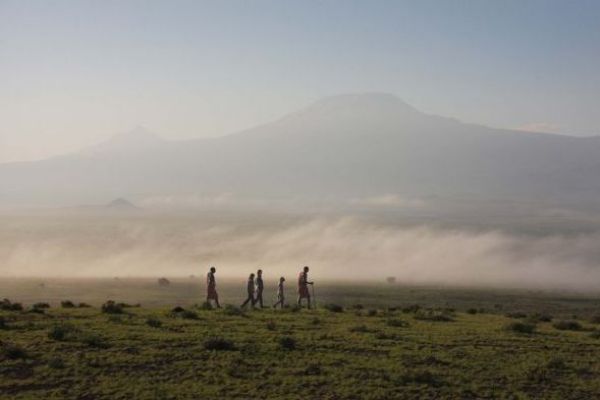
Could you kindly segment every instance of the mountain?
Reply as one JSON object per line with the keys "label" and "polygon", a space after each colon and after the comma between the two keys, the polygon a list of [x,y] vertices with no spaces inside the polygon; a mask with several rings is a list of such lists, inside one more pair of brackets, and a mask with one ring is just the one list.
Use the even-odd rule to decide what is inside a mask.
{"label": "mountain", "polygon": [[584,138],[490,128],[423,113],[390,94],[367,93],[328,97],[272,123],[222,137],[169,142],[141,128],[114,137],[108,141],[77,153],[35,162],[0,164],[0,205],[66,205],[84,203],[98,203],[123,195],[137,200],[149,197],[189,195],[217,196],[226,193],[239,197],[303,201],[367,198],[392,194],[414,197],[427,196],[458,197],[473,199],[506,199],[578,204],[598,204],[600,192],[600,137]]}

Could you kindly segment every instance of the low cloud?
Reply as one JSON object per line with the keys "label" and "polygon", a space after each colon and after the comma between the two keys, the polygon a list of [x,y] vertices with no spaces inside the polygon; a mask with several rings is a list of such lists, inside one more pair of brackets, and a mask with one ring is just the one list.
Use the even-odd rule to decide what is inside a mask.
{"label": "low cloud", "polygon": [[217,265],[221,276],[242,276],[259,266],[274,275],[295,275],[302,265],[311,265],[315,279],[383,280],[387,276],[396,276],[399,282],[436,284],[579,289],[583,290],[600,289],[600,233],[590,233],[570,236],[552,235],[538,237],[492,231],[482,232],[436,228],[426,225],[408,228],[380,226],[353,218],[328,218],[288,223],[211,222],[195,219],[161,217],[161,218],[99,220],[92,223],[87,219],[35,222],[36,229],[25,228],[18,230],[6,226],[0,229],[0,273],[5,276],[171,276],[204,273],[209,265]]}

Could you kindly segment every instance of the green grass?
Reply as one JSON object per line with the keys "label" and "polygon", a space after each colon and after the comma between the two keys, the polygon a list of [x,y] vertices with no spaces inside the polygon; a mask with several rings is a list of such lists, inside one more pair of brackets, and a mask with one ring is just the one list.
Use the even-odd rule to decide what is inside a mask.
{"label": "green grass", "polygon": [[324,309],[295,311],[270,309],[242,312],[235,308],[215,310],[186,306],[190,319],[172,312],[172,308],[125,307],[120,314],[105,314],[98,308],[69,308],[51,307],[41,314],[24,311],[0,311],[5,326],[0,331],[0,398],[7,399],[303,399],[501,398],[569,399],[598,398],[600,393],[600,338],[589,331],[595,326],[582,320],[577,321],[584,329],[577,331],[556,329],[551,322],[538,321],[530,334],[506,328],[516,320],[502,314],[476,313],[410,307],[378,308],[347,307],[340,313]]}

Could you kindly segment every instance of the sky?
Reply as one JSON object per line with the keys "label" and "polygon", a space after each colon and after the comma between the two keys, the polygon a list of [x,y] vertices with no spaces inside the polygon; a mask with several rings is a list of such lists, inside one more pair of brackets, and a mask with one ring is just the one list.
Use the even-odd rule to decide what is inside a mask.
{"label": "sky", "polygon": [[590,0],[415,1],[127,1],[14,1],[0,0],[0,162],[34,160],[77,150],[141,125],[168,139],[218,136],[270,121],[328,95],[358,92],[390,92],[422,111],[489,126],[553,132],[582,136],[600,134],[600,1]]}

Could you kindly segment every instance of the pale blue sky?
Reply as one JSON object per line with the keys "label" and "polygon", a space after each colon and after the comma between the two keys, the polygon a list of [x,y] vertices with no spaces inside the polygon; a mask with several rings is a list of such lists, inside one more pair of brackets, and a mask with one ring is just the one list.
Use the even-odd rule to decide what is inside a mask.
{"label": "pale blue sky", "polygon": [[323,96],[352,92],[377,91],[392,93],[423,111],[497,127],[533,127],[575,135],[600,134],[600,0],[542,1],[513,0],[491,1],[167,1],[0,1],[0,161],[32,159],[74,150],[140,124],[170,138],[220,135],[277,118]]}

